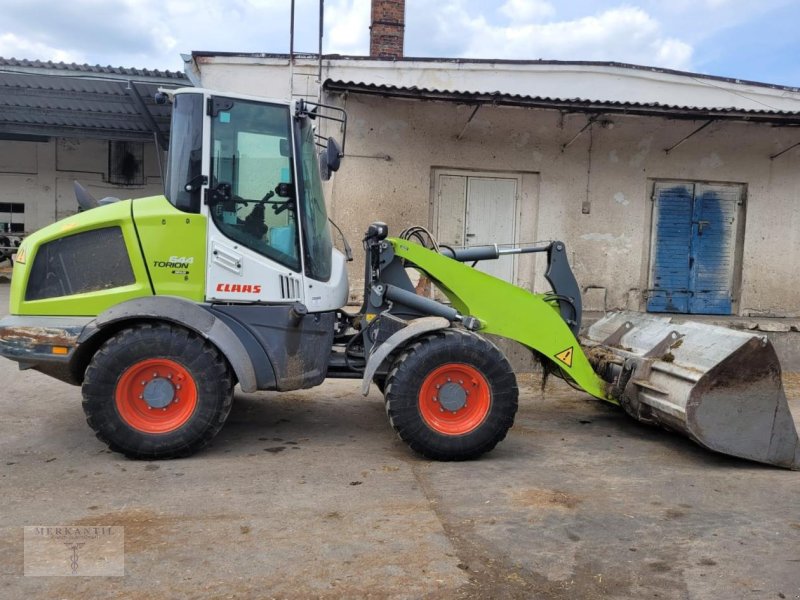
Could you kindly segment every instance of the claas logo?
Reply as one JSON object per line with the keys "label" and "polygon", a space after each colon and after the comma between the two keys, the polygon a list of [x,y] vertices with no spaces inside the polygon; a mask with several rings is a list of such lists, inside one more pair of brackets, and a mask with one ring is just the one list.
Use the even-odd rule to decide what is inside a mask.
{"label": "claas logo", "polygon": [[261,293],[261,285],[255,284],[239,284],[219,283],[216,287],[216,292],[237,293],[248,293],[257,294]]}

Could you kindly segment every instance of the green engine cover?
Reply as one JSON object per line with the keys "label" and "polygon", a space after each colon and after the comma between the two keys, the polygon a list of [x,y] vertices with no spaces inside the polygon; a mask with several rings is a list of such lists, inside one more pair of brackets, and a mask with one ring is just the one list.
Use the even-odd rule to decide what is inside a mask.
{"label": "green engine cover", "polygon": [[141,243],[141,247],[151,279],[155,294],[178,296],[198,302],[203,302],[205,295],[206,234],[207,218],[199,214],[188,213],[178,210],[162,196],[133,201],[132,205],[135,222]]}
{"label": "green engine cover", "polygon": [[[141,199],[120,201],[76,214],[46,227],[28,236],[19,249],[13,271],[10,298],[10,314],[17,315],[59,316],[96,316],[112,306],[134,298],[156,294],[179,296],[196,301],[204,300],[206,220],[203,216],[177,210],[163,195]],[[38,299],[26,299],[26,292],[39,251],[46,245],[66,238],[97,230],[119,227],[132,274],[132,280],[124,285],[111,286],[80,293],[50,296]],[[81,254],[59,257],[64,262],[87,269],[98,268],[96,262],[104,259],[101,249],[93,248],[87,254],[90,259]]]}

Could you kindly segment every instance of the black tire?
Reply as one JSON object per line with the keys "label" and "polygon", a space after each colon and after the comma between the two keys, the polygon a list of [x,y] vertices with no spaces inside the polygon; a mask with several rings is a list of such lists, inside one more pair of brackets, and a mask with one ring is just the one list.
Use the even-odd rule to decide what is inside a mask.
{"label": "black tire", "polygon": [[[121,331],[106,341],[94,355],[86,371],[82,389],[84,410],[88,423],[99,439],[113,450],[133,459],[164,459],[188,456],[207,445],[221,429],[231,409],[234,383],[229,365],[214,346],[199,336],[182,328],[165,324],[142,324]],[[161,392],[169,406],[160,410],[143,403],[148,411],[135,412],[142,407],[142,395],[138,396],[139,402],[130,394],[132,386],[149,383],[143,376],[130,380],[143,368],[154,371],[151,377],[170,381],[171,389],[161,382]],[[158,419],[167,419],[172,414],[174,420],[159,425]],[[174,365],[176,376],[174,382],[170,365]],[[184,386],[174,383],[185,379]],[[162,361],[165,366],[162,370],[158,361]],[[184,405],[179,405],[183,394]]]}
{"label": "black tire", "polygon": [[[385,394],[386,410],[392,425],[400,437],[415,451],[430,459],[447,461],[474,459],[491,450],[505,437],[514,420],[518,404],[518,388],[513,370],[505,357],[496,346],[484,338],[462,330],[448,329],[416,339],[397,357],[386,379]],[[480,373],[471,384],[456,376],[462,370]],[[447,377],[452,371],[454,381],[442,379],[447,382],[435,387],[439,377]],[[437,408],[441,412],[443,423],[437,423]],[[470,400],[470,385],[474,386],[473,396],[477,401]],[[444,388],[451,388],[445,401]],[[456,410],[445,410],[445,405]],[[463,401],[462,407],[456,405]]]}

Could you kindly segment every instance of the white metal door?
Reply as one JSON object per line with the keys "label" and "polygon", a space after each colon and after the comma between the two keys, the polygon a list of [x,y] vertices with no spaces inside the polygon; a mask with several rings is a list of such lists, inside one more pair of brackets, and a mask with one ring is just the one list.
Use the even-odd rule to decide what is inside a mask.
{"label": "white metal door", "polygon": [[[435,210],[437,238],[443,244],[455,247],[516,243],[517,200],[518,178],[513,178],[448,174],[437,175],[437,205]],[[510,282],[514,282],[515,256],[505,256],[496,260],[479,262],[476,268],[487,273]]]}
{"label": "white metal door", "polygon": [[438,205],[436,231],[437,239],[441,243],[455,247],[460,247],[466,245],[465,233],[466,211],[467,177],[458,175],[439,175],[438,180]]}
{"label": "white metal door", "polygon": [[[467,194],[465,235],[468,245],[514,244],[515,240],[517,180],[511,179],[468,177]],[[507,255],[496,260],[480,262],[476,267],[484,272],[506,281],[513,282],[514,270],[514,255]]]}

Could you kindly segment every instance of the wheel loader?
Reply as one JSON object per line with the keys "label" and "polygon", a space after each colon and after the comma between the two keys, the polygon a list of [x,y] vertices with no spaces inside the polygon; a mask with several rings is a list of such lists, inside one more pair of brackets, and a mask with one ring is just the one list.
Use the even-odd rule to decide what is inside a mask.
{"label": "wheel loader", "polygon": [[[288,391],[320,385],[327,378],[359,379],[365,396],[373,382],[383,393],[390,424],[415,452],[438,461],[473,459],[494,448],[513,426],[518,400],[517,379],[507,359],[487,336],[507,337],[530,349],[545,370],[595,398],[614,404],[639,421],[673,430],[714,451],[787,468],[800,468],[800,444],[783,390],[779,361],[767,338],[696,323],[674,323],[667,317],[627,312],[613,313],[593,324],[581,338],[581,295],[561,241],[519,246],[445,247],[419,226],[390,238],[385,223],[373,222],[362,239],[365,259],[363,306],[348,312],[347,254],[334,249],[321,182],[339,168],[345,145],[321,136],[316,125],[327,117],[346,134],[346,114],[333,107],[301,101],[281,101],[189,88],[161,94],[158,100],[172,102],[172,126],[164,196],[98,203],[78,187],[78,199],[84,210],[28,236],[19,249],[13,271],[9,315],[0,321],[0,355],[81,388],[88,425],[113,450],[137,459],[162,459],[189,455],[207,445],[222,427],[231,409],[234,389]],[[532,293],[480,271],[475,264],[510,254],[544,253],[551,292]],[[437,291],[423,294],[418,275]]]}

